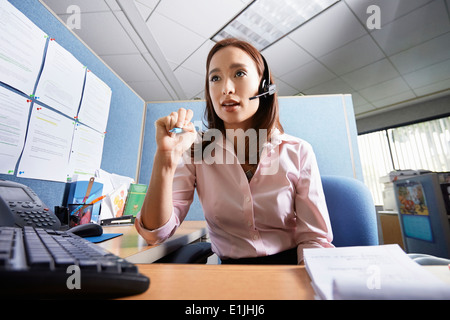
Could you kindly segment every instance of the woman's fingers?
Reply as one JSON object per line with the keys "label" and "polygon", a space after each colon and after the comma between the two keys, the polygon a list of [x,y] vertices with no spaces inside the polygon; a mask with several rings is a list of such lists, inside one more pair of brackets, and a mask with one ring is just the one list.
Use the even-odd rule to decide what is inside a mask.
{"label": "woman's fingers", "polygon": [[182,108],[181,107],[178,111],[177,116],[177,120],[175,126],[175,127],[182,128],[185,126],[186,122],[186,116],[187,112],[186,109]]}

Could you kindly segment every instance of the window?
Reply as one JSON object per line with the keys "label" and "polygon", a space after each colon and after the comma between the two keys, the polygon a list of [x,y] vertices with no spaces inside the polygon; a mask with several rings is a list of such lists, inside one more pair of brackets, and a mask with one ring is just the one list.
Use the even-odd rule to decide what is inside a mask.
{"label": "window", "polygon": [[383,186],[379,181],[380,177],[387,175],[391,170],[424,169],[439,172],[446,171],[450,171],[450,117],[423,122],[391,129],[384,130],[358,136],[358,143],[362,165],[364,181],[371,191],[376,205],[383,205],[382,193]]}

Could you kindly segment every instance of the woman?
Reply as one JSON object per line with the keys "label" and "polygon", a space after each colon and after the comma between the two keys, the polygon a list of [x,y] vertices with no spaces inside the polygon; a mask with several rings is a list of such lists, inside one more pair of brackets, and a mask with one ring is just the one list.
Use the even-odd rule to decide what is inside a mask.
{"label": "woman", "polygon": [[[316,160],[311,147],[306,141],[285,134],[279,120],[277,95],[268,90],[268,83],[273,84],[267,65],[259,52],[248,43],[234,39],[225,39],[214,46],[208,56],[205,94],[206,100],[205,114],[209,129],[203,136],[201,143],[194,143],[197,134],[191,121],[194,112],[182,109],[156,121],[156,140],[157,146],[149,190],[140,213],[135,221],[136,228],[149,244],[157,244],[170,237],[186,216],[196,188],[200,199],[207,223],[213,251],[220,257],[223,263],[297,264],[303,262],[303,248],[333,247],[331,228]],[[169,132],[175,127],[183,128],[184,133],[176,134]],[[182,157],[184,152],[192,157]]]}

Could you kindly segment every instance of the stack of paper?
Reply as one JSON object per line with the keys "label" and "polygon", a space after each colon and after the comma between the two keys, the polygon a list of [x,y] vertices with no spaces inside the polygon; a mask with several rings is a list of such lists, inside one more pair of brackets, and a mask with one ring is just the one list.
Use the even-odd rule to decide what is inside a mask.
{"label": "stack of paper", "polygon": [[409,258],[398,245],[385,245],[381,246],[353,247],[315,249],[304,249],[304,255],[305,265],[318,298],[323,299],[400,299],[450,299],[450,286],[439,279]]}

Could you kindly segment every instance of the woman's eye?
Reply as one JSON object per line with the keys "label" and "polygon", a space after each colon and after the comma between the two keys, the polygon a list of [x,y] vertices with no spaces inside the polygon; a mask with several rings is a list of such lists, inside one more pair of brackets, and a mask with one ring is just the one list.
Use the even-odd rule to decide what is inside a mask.
{"label": "woman's eye", "polygon": [[246,75],[247,74],[243,71],[239,71],[236,73],[236,77],[242,77]]}
{"label": "woman's eye", "polygon": [[219,77],[217,76],[212,76],[210,80],[211,82],[215,82],[219,80]]}

